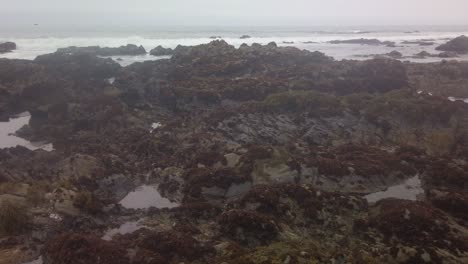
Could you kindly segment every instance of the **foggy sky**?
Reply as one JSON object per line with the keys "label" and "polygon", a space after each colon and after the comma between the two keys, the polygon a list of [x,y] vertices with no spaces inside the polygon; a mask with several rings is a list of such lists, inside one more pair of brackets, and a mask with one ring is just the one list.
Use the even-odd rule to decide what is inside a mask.
{"label": "foggy sky", "polygon": [[0,0],[0,22],[4,27],[6,22],[11,25],[24,23],[59,24],[65,25],[80,24],[97,25],[114,24],[145,25],[290,25],[306,25],[312,23],[318,25],[400,25],[408,24],[415,25],[445,25],[449,24],[468,25],[468,0],[108,0]]}

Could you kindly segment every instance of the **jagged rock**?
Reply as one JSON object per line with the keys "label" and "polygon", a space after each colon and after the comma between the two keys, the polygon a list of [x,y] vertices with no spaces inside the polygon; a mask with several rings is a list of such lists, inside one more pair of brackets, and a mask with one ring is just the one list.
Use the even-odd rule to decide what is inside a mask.
{"label": "jagged rock", "polygon": [[157,56],[164,56],[173,55],[175,51],[170,48],[165,48],[161,46],[157,46],[157,47],[153,49],[150,51],[150,55]]}
{"label": "jagged rock", "polygon": [[454,52],[461,54],[464,54],[468,52],[468,37],[463,35],[451,40],[448,42],[437,47],[436,50]]}

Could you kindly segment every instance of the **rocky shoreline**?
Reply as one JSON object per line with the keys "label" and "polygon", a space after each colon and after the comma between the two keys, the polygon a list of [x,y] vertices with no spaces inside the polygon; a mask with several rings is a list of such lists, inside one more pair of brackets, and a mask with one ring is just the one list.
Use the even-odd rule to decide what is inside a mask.
{"label": "rocky shoreline", "polygon": [[[324,54],[271,44],[233,47],[220,39],[207,44],[170,50],[159,47],[153,53],[173,55],[170,59],[137,63],[124,67],[109,59],[97,57],[104,48],[77,52],[68,50],[40,56],[33,61],[0,59],[0,117],[4,120],[17,113],[27,111],[31,114],[30,122],[17,133],[32,141],[53,142],[54,151],[32,150],[20,146],[0,150],[0,263],[19,264],[40,258],[44,264],[119,263],[252,263],[464,263],[468,261],[467,193],[468,163],[468,104],[448,97],[468,98],[468,63],[453,61],[426,64],[404,63],[387,57],[361,61],[336,61]],[[365,197],[404,183],[417,177],[421,193],[414,199],[389,198],[371,201]],[[139,201],[157,202],[140,205],[124,202],[130,193]]]}

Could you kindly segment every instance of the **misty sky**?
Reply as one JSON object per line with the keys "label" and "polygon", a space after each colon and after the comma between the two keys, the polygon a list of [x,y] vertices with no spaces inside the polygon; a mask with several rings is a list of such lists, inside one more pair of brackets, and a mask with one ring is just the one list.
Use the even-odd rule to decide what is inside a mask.
{"label": "misty sky", "polygon": [[437,25],[449,24],[468,25],[468,0],[0,0],[0,24],[6,25],[37,23],[45,24],[78,25],[104,25],[108,24],[147,25],[258,25],[307,25],[312,23],[316,25]]}

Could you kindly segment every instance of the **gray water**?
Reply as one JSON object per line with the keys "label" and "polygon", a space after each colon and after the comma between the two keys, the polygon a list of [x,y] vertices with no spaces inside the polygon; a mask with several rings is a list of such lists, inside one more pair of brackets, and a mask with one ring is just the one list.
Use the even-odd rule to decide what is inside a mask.
{"label": "gray water", "polygon": [[172,202],[168,199],[161,196],[156,186],[142,185],[135,190],[129,193],[124,199],[119,202],[123,207],[131,209],[145,209],[153,207],[158,208],[173,208],[179,206],[179,204]]}
{"label": "gray water", "polygon": [[30,117],[29,113],[26,112],[11,118],[8,122],[0,122],[0,149],[14,147],[19,146],[23,146],[31,150],[42,149],[48,151],[53,151],[53,144],[47,144],[43,142],[31,142],[19,137],[14,134],[18,130],[29,123]]}

